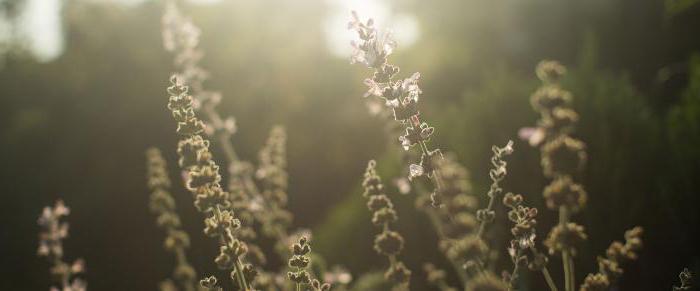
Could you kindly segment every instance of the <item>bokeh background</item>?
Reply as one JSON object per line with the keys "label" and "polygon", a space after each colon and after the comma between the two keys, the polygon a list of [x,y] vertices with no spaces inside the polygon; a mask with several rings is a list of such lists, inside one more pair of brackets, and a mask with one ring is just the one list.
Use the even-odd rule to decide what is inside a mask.
{"label": "bokeh background", "polygon": [[[370,115],[362,98],[362,79],[371,72],[348,63],[350,33],[344,30],[352,8],[394,30],[400,44],[392,60],[406,72],[421,71],[424,94],[422,112],[436,126],[434,145],[454,152],[470,171],[476,193],[486,193],[491,145],[517,139],[518,128],[533,124],[537,117],[528,104],[529,94],[539,85],[532,70],[541,59],[556,59],[568,66],[570,73],[562,82],[575,96],[575,109],[582,115],[577,135],[588,143],[589,163],[583,179],[591,202],[577,220],[586,227],[590,238],[577,260],[578,279],[595,269],[595,259],[613,239],[621,239],[624,230],[636,224],[646,227],[645,248],[638,262],[627,265],[620,290],[669,290],[683,266],[700,272],[700,178],[700,0],[398,0],[394,1],[344,0],[181,1],[182,10],[202,29],[201,46],[207,54],[201,64],[213,74],[205,86],[225,93],[220,110],[237,118],[239,130],[232,140],[243,157],[253,161],[273,124],[284,124],[289,136],[290,209],[296,214],[294,226],[314,230],[314,248],[331,264],[343,264],[355,274],[384,269],[385,261],[371,250],[373,230],[359,185],[367,160],[375,158],[386,181],[401,174],[393,137],[384,135],[384,120]],[[148,211],[144,151],[149,146],[159,146],[173,166],[175,162],[175,127],[165,106],[167,78],[173,70],[172,57],[162,48],[160,26],[164,2],[141,0],[0,0],[0,290],[46,290],[49,285],[48,264],[36,256],[37,234],[36,218],[43,207],[62,197],[71,208],[71,237],[66,241],[67,257],[85,257],[90,290],[152,290],[170,272],[171,256],[160,248],[163,235]],[[429,260],[443,265],[432,230],[421,212],[414,210],[412,195],[394,197],[399,206],[399,229],[407,238],[406,262],[421,278],[420,265]],[[504,188],[524,194],[531,204],[544,208],[541,193],[546,181],[541,174],[538,151],[518,139]],[[200,272],[212,271],[215,246],[201,236],[201,220],[184,189],[174,191],[186,228],[194,237],[191,257]],[[554,214],[542,210],[540,238],[554,222]],[[415,290],[428,290],[418,278]],[[537,273],[525,280],[541,280]]]}

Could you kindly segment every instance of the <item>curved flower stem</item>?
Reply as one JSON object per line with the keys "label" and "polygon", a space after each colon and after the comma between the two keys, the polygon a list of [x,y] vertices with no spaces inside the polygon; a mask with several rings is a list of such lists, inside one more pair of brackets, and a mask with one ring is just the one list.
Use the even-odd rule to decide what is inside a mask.
{"label": "curved flower stem", "polygon": [[510,279],[508,283],[509,283],[509,290],[515,290],[514,286],[518,276],[520,276],[518,274],[520,271],[520,267],[521,263],[518,261],[522,254],[522,250],[518,249],[516,252],[514,265],[513,270],[511,273]]}

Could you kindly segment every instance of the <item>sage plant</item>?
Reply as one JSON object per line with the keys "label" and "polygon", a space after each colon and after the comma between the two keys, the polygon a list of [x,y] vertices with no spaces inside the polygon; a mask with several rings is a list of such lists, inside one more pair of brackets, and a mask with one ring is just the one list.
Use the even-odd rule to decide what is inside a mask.
{"label": "sage plant", "polygon": [[[240,226],[240,221],[234,217],[228,192],[223,189],[220,183],[222,178],[219,172],[219,167],[214,160],[209,148],[209,141],[200,135],[204,132],[205,125],[196,115],[193,107],[194,99],[188,92],[189,88],[181,83],[174,74],[170,79],[171,85],[167,90],[170,95],[168,106],[178,124],[176,132],[182,136],[178,144],[179,165],[185,173],[186,187],[193,194],[195,207],[205,216],[204,224],[205,224],[204,232],[207,236],[218,239],[220,246],[220,252],[214,261],[221,270],[232,270],[231,276],[240,289],[246,291],[252,290],[248,282],[252,281],[257,271],[252,265],[243,262],[248,249],[246,244],[237,239],[234,233]],[[207,278],[201,282],[202,286],[213,290],[217,289],[215,280]]]}
{"label": "sage plant", "polygon": [[194,97],[192,106],[194,111],[202,113],[206,118],[206,122],[209,126],[205,127],[205,133],[216,138],[217,144],[225,155],[228,165],[227,169],[230,175],[229,188],[238,200],[249,200],[251,195],[258,192],[252,180],[252,165],[239,159],[233,146],[231,138],[236,131],[236,123],[233,117],[222,118],[216,109],[222,98],[219,92],[205,90],[204,83],[210,74],[198,64],[205,53],[199,48],[200,29],[187,17],[181,13],[174,1],[168,1],[162,19],[162,25],[163,43],[166,50],[174,54],[174,64],[177,78],[188,85],[190,92]]}
{"label": "sage plant", "polygon": [[391,230],[391,223],[398,221],[398,216],[391,200],[385,193],[384,186],[380,177],[376,172],[376,162],[372,159],[369,163],[365,172],[363,184],[364,190],[363,196],[368,199],[367,206],[373,213],[372,218],[372,222],[374,225],[382,228],[382,232],[375,236],[374,245],[374,249],[380,254],[386,256],[389,260],[389,266],[385,274],[386,279],[396,284],[396,289],[407,290],[410,282],[411,272],[397,257],[403,248],[404,244],[404,239],[398,232]]}
{"label": "sage plant", "polygon": [[292,222],[292,214],[286,208],[288,200],[287,190],[288,188],[288,175],[286,171],[287,160],[286,159],[286,131],[282,126],[277,126],[272,129],[265,145],[258,153],[259,164],[254,176],[261,182],[262,197],[266,203],[265,211],[259,213],[263,233],[269,237],[276,239],[278,243],[278,248],[289,249],[284,243],[288,235],[287,231]]}
{"label": "sage plant", "polygon": [[[358,33],[359,42],[352,42],[353,51],[351,63],[360,63],[374,70],[374,75],[363,82],[369,87],[364,97],[377,96],[393,114],[394,119],[403,126],[403,133],[398,139],[406,152],[418,145],[421,162],[409,164],[409,180],[426,175],[432,183],[429,199],[432,209],[426,209],[425,199],[419,196],[417,203],[428,215],[440,239],[440,248],[455,268],[462,284],[466,284],[468,280],[465,270],[475,268],[475,274],[485,278],[491,275],[485,268],[484,260],[489,254],[490,248],[483,238],[486,225],[496,217],[493,208],[501,191],[498,184],[505,176],[505,162],[501,159],[512,152],[512,142],[502,148],[494,147],[494,169],[490,173],[493,184],[488,194],[489,200],[487,207],[474,212],[478,206],[478,200],[469,196],[470,188],[466,178],[466,170],[454,172],[462,166],[445,158],[439,149],[430,149],[428,142],[435,129],[421,120],[417,104],[421,91],[418,85],[420,73],[414,73],[411,77],[397,81],[392,81],[399,71],[399,67],[387,63],[387,58],[397,46],[390,33],[382,32],[375,28],[373,20],[361,21],[356,13],[352,11],[352,18],[348,27]],[[422,189],[421,184],[416,184],[417,188]]]}
{"label": "sage plant", "polygon": [[[265,256],[253,242],[258,237],[253,226],[258,222],[266,226],[264,230],[269,230],[271,225],[275,225],[275,231],[266,231],[262,233],[278,241],[283,241],[287,239],[289,223],[283,223],[287,221],[291,222],[291,215],[283,209],[286,205],[286,195],[275,198],[284,198],[284,203],[271,198],[269,194],[273,192],[279,195],[279,191],[271,191],[267,189],[260,189],[256,183],[256,176],[265,187],[270,186],[268,179],[260,174],[265,172],[255,168],[250,162],[244,161],[237,154],[231,139],[237,129],[235,119],[231,116],[224,118],[216,109],[222,98],[222,93],[206,90],[204,83],[210,74],[198,64],[204,53],[199,47],[200,30],[190,19],[182,14],[175,3],[171,1],[167,5],[162,20],[163,41],[165,49],[174,54],[174,62],[177,77],[190,87],[190,91],[194,98],[193,105],[194,111],[202,113],[206,118],[205,134],[215,139],[217,145],[225,155],[228,174],[228,190],[233,209],[239,214],[241,225],[239,238],[246,242],[256,261],[262,265],[266,262]],[[284,134],[284,130],[280,128],[272,131],[271,135],[279,136]],[[285,250],[280,252],[281,258],[286,257],[286,246],[282,245],[279,249]]]}
{"label": "sage plant", "polygon": [[[548,247],[550,254],[561,253],[565,279],[564,286],[566,291],[574,291],[576,287],[574,264],[573,258],[576,254],[578,245],[587,238],[584,227],[571,221],[571,216],[584,208],[587,200],[587,194],[582,185],[575,182],[575,177],[583,170],[587,157],[584,142],[572,137],[579,116],[572,108],[573,95],[560,86],[559,81],[564,75],[566,71],[565,67],[555,61],[541,61],[536,68],[536,74],[542,82],[542,86],[531,96],[531,106],[541,115],[535,127],[521,129],[519,135],[533,146],[539,147],[541,154],[541,163],[545,177],[550,178],[551,182],[544,190],[543,194],[548,208],[559,212],[559,224],[552,228],[544,243]],[[619,265],[622,261],[636,259],[636,253],[641,247],[641,227],[635,227],[625,233],[626,243],[613,242],[604,257],[598,257],[599,271],[586,277],[580,288],[581,291],[607,290],[622,272]]]}
{"label": "sage plant", "polygon": [[585,143],[569,135],[573,132],[578,115],[572,108],[572,94],[561,87],[558,82],[565,72],[565,68],[555,61],[543,61],[537,67],[536,72],[543,84],[531,97],[531,104],[540,117],[535,128],[522,129],[520,133],[521,137],[526,138],[531,145],[540,147],[541,153],[541,159],[544,175],[552,180],[545,190],[544,194],[548,208],[559,212],[559,224],[551,230],[545,242],[551,254],[560,252],[565,275],[565,291],[571,291],[575,289],[574,265],[573,258],[576,254],[577,246],[587,237],[582,226],[571,221],[571,216],[585,206],[586,194],[581,185],[574,182],[574,176],[581,171],[586,160]]}
{"label": "sage plant", "polygon": [[181,227],[181,221],[179,216],[176,211],[175,201],[169,191],[172,182],[168,176],[167,165],[159,149],[155,148],[151,148],[146,151],[148,180],[147,183],[151,191],[150,198],[150,209],[157,217],[157,225],[165,230],[166,236],[164,243],[164,248],[175,255],[176,262],[173,274],[174,280],[168,279],[159,284],[162,291],[174,291],[178,290],[189,291],[193,291],[197,290],[195,283],[196,276],[196,271],[188,261],[186,254],[186,250],[190,247],[190,237]]}
{"label": "sage plant", "polygon": [[607,290],[612,287],[619,277],[623,274],[623,270],[620,265],[627,261],[634,260],[638,257],[637,252],[641,249],[642,245],[641,237],[642,231],[642,227],[636,227],[625,232],[625,243],[614,241],[607,249],[604,257],[598,257],[598,272],[594,274],[588,274],[580,288],[580,291],[588,291]]}
{"label": "sage plant", "polygon": [[374,74],[372,78],[365,79],[365,83],[368,87],[365,97],[373,96],[381,98],[387,107],[393,111],[394,119],[404,126],[404,134],[398,138],[403,148],[407,151],[417,146],[421,154],[420,161],[409,164],[409,179],[425,176],[431,179],[434,191],[431,195],[433,206],[442,205],[438,193],[440,183],[434,167],[434,160],[442,156],[440,149],[432,149],[427,145],[435,129],[421,120],[418,108],[419,97],[422,92],[418,84],[420,73],[415,73],[408,78],[394,81],[393,79],[400,71],[399,67],[389,64],[386,59],[393,51],[396,46],[391,34],[387,32],[379,32],[374,26],[372,18],[364,22],[360,21],[357,13],[353,11],[351,20],[348,27],[358,33],[359,42],[352,42],[353,50],[351,62],[362,64],[374,70]]}
{"label": "sage plant", "polygon": [[62,218],[70,214],[70,209],[66,207],[62,200],[58,200],[53,207],[45,207],[38,219],[38,224],[42,230],[39,233],[39,245],[37,253],[40,257],[45,257],[51,265],[50,272],[58,287],[51,287],[49,291],[83,291],[87,290],[87,283],[81,279],[75,276],[85,272],[85,263],[83,259],[77,259],[71,263],[65,262],[64,257],[63,241],[68,235],[68,230],[69,226],[67,222],[63,222]]}
{"label": "sage plant", "polygon": [[310,243],[305,236],[301,236],[298,241],[291,246],[291,251],[292,255],[288,262],[288,267],[293,269],[287,273],[288,279],[294,283],[296,291],[301,291],[304,285],[310,285],[314,291],[326,291],[330,290],[331,286],[329,283],[322,283],[317,279],[313,278],[307,269],[311,266],[311,259],[309,255],[311,251]]}
{"label": "sage plant", "polygon": [[558,290],[547,267],[548,257],[539,250],[536,244],[536,227],[537,223],[536,218],[538,212],[537,208],[526,206],[522,195],[508,192],[503,198],[503,205],[509,208],[508,218],[513,224],[511,231],[513,237],[508,248],[508,253],[513,264],[513,271],[504,274],[510,289],[516,289],[522,266],[527,266],[531,271],[541,271],[550,290],[554,291]]}

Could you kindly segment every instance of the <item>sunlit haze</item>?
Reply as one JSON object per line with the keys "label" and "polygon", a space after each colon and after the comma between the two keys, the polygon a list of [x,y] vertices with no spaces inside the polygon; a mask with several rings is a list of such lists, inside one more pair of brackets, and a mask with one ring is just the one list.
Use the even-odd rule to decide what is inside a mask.
{"label": "sunlit haze", "polygon": [[411,46],[419,37],[420,32],[418,23],[413,15],[394,13],[390,4],[388,1],[380,0],[327,0],[329,9],[328,18],[324,25],[324,30],[328,47],[332,54],[342,57],[346,57],[350,55],[351,48],[349,44],[351,40],[356,38],[355,32],[347,29],[347,24],[350,19],[350,11],[357,11],[361,18],[365,19],[371,16],[374,19],[377,26],[386,28],[392,32],[395,38],[398,43],[399,47],[404,48]]}

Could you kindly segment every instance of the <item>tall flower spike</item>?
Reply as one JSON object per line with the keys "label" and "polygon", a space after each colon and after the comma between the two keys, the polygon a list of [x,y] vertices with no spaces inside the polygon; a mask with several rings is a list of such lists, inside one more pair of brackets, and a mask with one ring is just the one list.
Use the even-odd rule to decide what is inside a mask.
{"label": "tall flower spike", "polygon": [[[87,286],[86,282],[75,276],[84,272],[85,268],[84,260],[78,259],[71,263],[64,261],[64,257],[63,241],[68,235],[68,224],[60,220],[71,212],[61,200],[57,200],[54,207],[45,207],[42,212],[38,220],[38,224],[41,228],[39,235],[39,246],[37,252],[39,256],[44,257],[52,264],[50,271],[52,276],[60,287],[62,291],[83,291],[87,290]],[[60,290],[52,286],[50,290]]]}
{"label": "tall flower spike", "polygon": [[287,274],[287,279],[294,283],[297,291],[302,290],[302,286],[309,285],[315,291],[326,291],[330,290],[331,286],[329,283],[323,283],[317,279],[313,278],[311,274],[308,270],[311,264],[311,260],[309,256],[311,249],[308,239],[304,236],[301,236],[297,242],[292,245],[290,249],[292,255],[288,262],[288,266],[294,271],[289,271]]}
{"label": "tall flower spike", "polygon": [[[476,224],[473,214],[463,210],[475,207],[475,199],[463,194],[469,194],[467,178],[462,176],[444,179],[438,165],[455,165],[461,168],[456,162],[443,163],[444,159],[440,150],[430,148],[428,143],[435,130],[432,126],[421,120],[418,105],[419,98],[422,91],[418,84],[421,75],[417,72],[405,79],[394,79],[400,71],[399,67],[387,63],[387,57],[394,51],[395,43],[388,33],[381,33],[375,28],[372,19],[364,22],[359,19],[357,13],[353,12],[349,28],[357,32],[359,40],[352,43],[354,51],[350,62],[363,64],[374,70],[372,77],[363,81],[368,88],[365,97],[377,97],[366,101],[372,114],[378,114],[387,119],[393,119],[386,126],[387,135],[398,136],[399,142],[403,149],[401,156],[407,166],[405,170],[407,177],[398,181],[401,189],[407,192],[414,188],[418,192],[417,203],[428,215],[441,240],[441,249],[446,255],[451,245],[458,239],[469,237]],[[467,279],[460,259],[450,261],[464,284]],[[426,176],[432,184],[428,187],[419,184],[412,188],[408,182]],[[434,207],[423,207],[431,204]],[[446,174],[454,174],[448,170]],[[446,193],[450,197],[442,197]]]}
{"label": "tall flower spike", "polygon": [[643,231],[641,227],[636,227],[625,232],[625,243],[614,241],[608,248],[604,257],[598,257],[598,272],[594,274],[588,274],[580,288],[580,291],[590,291],[607,290],[616,283],[616,282],[623,273],[621,265],[625,262],[637,259],[637,253],[642,247],[641,235]]}
{"label": "tall flower spike", "polygon": [[263,233],[269,237],[276,239],[278,243],[283,244],[287,235],[287,231],[292,222],[292,214],[286,210],[288,182],[288,174],[286,170],[287,163],[286,152],[286,132],[283,126],[276,126],[271,131],[266,143],[258,153],[259,161],[259,165],[256,174],[256,178],[262,183],[262,196],[267,203],[266,211],[260,213],[260,218],[262,225]]}
{"label": "tall flower spike", "polygon": [[508,213],[508,218],[513,224],[511,231],[513,238],[510,242],[508,250],[509,255],[513,264],[513,271],[507,275],[509,285],[511,289],[517,289],[517,282],[519,278],[522,266],[527,266],[530,270],[543,272],[542,273],[551,290],[556,291],[557,287],[552,278],[547,267],[548,257],[539,251],[535,242],[536,234],[535,228],[537,223],[536,218],[538,212],[536,208],[525,206],[523,202],[524,198],[521,194],[506,193],[502,201],[504,206],[510,209]]}
{"label": "tall flower spike", "polygon": [[[248,282],[252,282],[255,272],[251,265],[244,264],[243,259],[248,249],[246,244],[238,240],[234,235],[235,231],[240,227],[240,221],[235,218],[229,198],[229,193],[222,189],[220,184],[221,178],[218,167],[208,147],[210,143],[199,134],[203,131],[203,125],[194,112],[193,105],[193,98],[188,92],[188,87],[182,84],[176,75],[170,78],[171,85],[168,89],[170,96],[168,106],[178,124],[178,133],[183,136],[178,145],[178,153],[180,157],[180,165],[185,174],[185,183],[195,199],[195,206],[205,217],[205,235],[216,238],[220,243],[220,254],[214,261],[219,267],[225,270],[232,270],[231,277],[235,279],[239,289],[246,291],[252,290]],[[180,130],[180,124],[201,124],[202,127],[195,130]],[[202,283],[202,287],[207,287]]]}
{"label": "tall flower spike", "polygon": [[[176,263],[173,274],[174,280],[180,288],[174,290],[194,291],[197,290],[195,283],[196,272],[187,259],[185,254],[190,245],[190,237],[181,227],[180,220],[175,207],[175,201],[169,191],[171,184],[168,174],[166,162],[158,148],[151,148],[146,151],[148,185],[151,191],[150,200],[150,209],[157,217],[158,226],[164,229],[166,233],[166,237],[164,241],[164,248],[175,255]],[[168,279],[160,285],[162,291],[173,290],[175,287],[173,280]]]}
{"label": "tall flower spike", "polygon": [[[544,243],[548,247],[551,254],[561,253],[565,279],[565,291],[575,291],[575,275],[573,257],[576,253],[578,244],[587,238],[583,226],[570,221],[572,214],[582,211],[587,201],[587,194],[582,186],[576,183],[574,178],[582,171],[586,161],[585,143],[571,136],[579,116],[572,107],[572,94],[560,87],[559,82],[567,70],[556,61],[542,61],[537,65],[536,72],[543,85],[532,95],[530,101],[534,110],[541,115],[534,128],[524,128],[520,130],[520,136],[531,144],[540,148],[544,176],[553,179],[544,191],[544,197],[548,208],[559,212],[559,222],[550,232]],[[621,274],[620,262],[636,258],[636,252],[641,246],[641,228],[637,227],[624,234],[628,243],[613,242],[605,257],[598,257],[599,272],[586,277],[580,291],[607,290]]]}
{"label": "tall flower spike", "polygon": [[439,206],[443,203],[438,195],[440,182],[439,176],[435,172],[434,163],[443,157],[439,149],[431,149],[428,144],[430,138],[434,132],[434,128],[421,120],[417,103],[422,92],[418,84],[420,73],[414,73],[408,78],[402,80],[392,81],[399,71],[398,67],[387,63],[387,58],[397,45],[389,32],[380,32],[375,28],[372,18],[363,23],[354,10],[348,28],[357,32],[360,40],[352,42],[353,51],[350,63],[361,63],[374,70],[373,77],[363,81],[369,87],[365,97],[372,96],[382,98],[388,110],[393,112],[394,119],[404,127],[404,133],[398,138],[403,148],[407,151],[417,146],[420,150],[420,161],[409,164],[409,181],[426,175],[432,182],[434,191],[431,195],[433,206]]}
{"label": "tall flower spike", "polygon": [[495,217],[494,207],[498,197],[503,191],[499,184],[504,179],[507,174],[507,163],[504,159],[504,157],[513,153],[513,142],[509,140],[506,145],[502,147],[492,146],[493,155],[491,159],[492,168],[489,172],[489,176],[492,181],[489,191],[487,193],[489,200],[487,208],[478,210],[477,213],[477,218],[480,222],[478,237],[483,238],[484,232],[487,224],[493,221]]}
{"label": "tall flower spike", "polygon": [[579,211],[584,207],[586,200],[586,193],[581,185],[575,183],[573,179],[582,169],[586,159],[585,143],[570,136],[579,117],[571,106],[573,97],[571,93],[561,88],[558,81],[562,78],[566,70],[562,65],[554,61],[542,61],[537,66],[536,73],[542,82],[542,86],[530,98],[533,109],[541,115],[536,127],[521,129],[520,135],[532,145],[540,147],[543,172],[546,177],[553,179],[544,192],[546,203],[549,209],[559,211],[559,224],[553,227],[544,243],[548,246],[550,253],[561,252],[565,278],[565,291],[571,291],[575,290],[575,282],[573,257],[576,253],[576,248],[586,237],[583,227],[571,221],[571,215]]}
{"label": "tall flower spike", "polygon": [[380,254],[389,258],[390,265],[385,274],[385,278],[395,283],[397,288],[402,289],[408,289],[410,281],[411,272],[397,257],[403,248],[404,240],[402,236],[397,232],[391,230],[391,223],[396,221],[398,217],[391,200],[384,192],[384,186],[379,175],[376,172],[376,162],[372,160],[368,163],[363,182],[364,192],[363,196],[368,199],[367,207],[373,212],[372,219],[372,223],[382,228],[382,232],[376,235],[374,243],[374,249]]}
{"label": "tall flower spike", "polygon": [[[247,205],[258,202],[253,201],[263,201],[253,179],[252,164],[239,160],[230,138],[236,131],[236,123],[233,117],[223,118],[216,109],[221,99],[221,93],[204,90],[204,81],[209,77],[209,73],[199,65],[199,60],[205,55],[199,47],[200,30],[190,19],[181,13],[174,1],[168,1],[162,18],[163,44],[166,50],[174,54],[174,64],[177,71],[176,76],[180,81],[188,85],[194,98],[190,100],[192,107],[191,112],[182,112],[186,116],[193,116],[195,111],[202,113],[206,118],[207,127],[203,127],[204,121],[183,124],[198,129],[217,139],[217,144],[222,150],[226,158],[229,175],[228,189],[232,194],[228,196],[236,206]],[[252,234],[249,224],[248,218],[243,220],[245,233]],[[236,207],[243,218],[253,215],[245,212],[242,207]]]}
{"label": "tall flower spike", "polygon": [[[187,116],[192,116],[196,112],[205,116],[207,126],[203,128],[204,122],[184,124],[196,128],[202,127],[207,136],[211,136],[226,158],[228,174],[228,199],[241,220],[241,228],[238,232],[239,238],[247,243],[252,254],[251,259],[262,265],[267,260],[258,247],[251,243],[257,236],[254,227],[256,220],[286,221],[291,216],[281,210],[262,196],[254,180],[254,171],[251,163],[240,160],[236,152],[231,139],[236,130],[236,123],[234,117],[222,117],[216,109],[222,98],[220,93],[206,90],[203,84],[210,74],[198,64],[204,53],[199,47],[199,28],[187,17],[180,12],[174,1],[169,1],[162,19],[163,40],[165,49],[174,54],[174,64],[177,71],[176,75],[182,83],[188,84],[192,97],[192,112],[185,112]],[[274,238],[280,240],[288,234],[286,228],[281,231],[274,231]],[[275,213],[275,219],[271,219],[266,213]]]}

